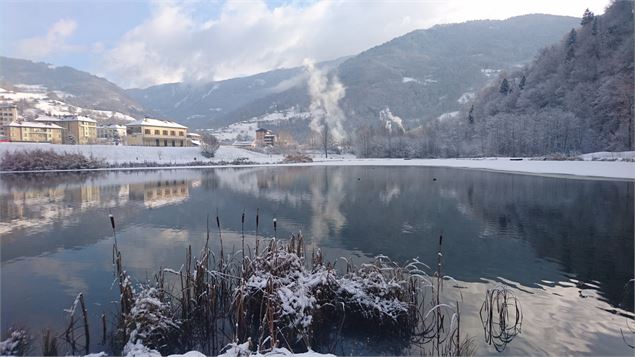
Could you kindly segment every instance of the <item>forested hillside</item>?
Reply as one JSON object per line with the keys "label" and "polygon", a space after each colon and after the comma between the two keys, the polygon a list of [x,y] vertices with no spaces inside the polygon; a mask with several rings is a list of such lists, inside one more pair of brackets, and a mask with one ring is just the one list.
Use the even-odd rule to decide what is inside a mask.
{"label": "forested hillside", "polygon": [[357,137],[357,150],[364,156],[474,156],[489,155],[530,156],[554,153],[572,154],[580,152],[633,150],[634,75],[633,1],[616,1],[607,8],[605,14],[598,16],[586,11],[578,27],[565,34],[560,42],[542,50],[530,65],[511,73],[501,73],[498,80],[480,91],[472,102],[467,104],[457,118],[433,121],[424,125],[414,133],[399,135],[382,130],[369,128]]}

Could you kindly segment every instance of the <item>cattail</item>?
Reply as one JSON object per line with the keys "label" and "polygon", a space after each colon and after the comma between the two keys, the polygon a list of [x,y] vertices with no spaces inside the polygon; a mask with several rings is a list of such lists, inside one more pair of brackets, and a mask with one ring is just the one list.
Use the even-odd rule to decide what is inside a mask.
{"label": "cattail", "polygon": [[274,238],[276,237],[277,233],[277,219],[275,218],[273,218],[273,222],[274,234]]}

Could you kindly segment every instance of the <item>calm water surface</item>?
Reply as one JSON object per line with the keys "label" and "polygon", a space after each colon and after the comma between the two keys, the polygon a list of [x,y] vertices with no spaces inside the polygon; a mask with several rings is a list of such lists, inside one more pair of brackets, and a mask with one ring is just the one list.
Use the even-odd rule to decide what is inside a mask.
{"label": "calm water surface", "polygon": [[[111,253],[113,241],[107,216],[110,210],[117,218],[119,244],[127,271],[142,282],[161,267],[180,268],[188,244],[196,251],[204,244],[206,214],[219,211],[228,244],[239,246],[240,216],[244,208],[248,218],[247,228],[253,233],[256,207],[260,208],[264,234],[272,236],[271,218],[277,217],[279,238],[301,230],[311,249],[320,247],[332,261],[344,255],[360,263],[382,253],[400,262],[417,257],[429,265],[435,264],[438,235],[444,235],[444,271],[458,281],[444,290],[447,301],[461,301],[462,329],[476,340],[479,354],[498,354],[493,346],[486,345],[478,313],[487,289],[501,283],[511,286],[521,302],[524,314],[522,332],[505,348],[503,355],[569,354],[632,355],[620,332],[633,324],[633,287],[624,287],[633,276],[634,257],[633,236],[633,182],[544,177],[446,168],[400,167],[290,167],[195,170],[174,170],[26,176],[0,175],[1,330],[13,325],[28,327],[34,335],[45,328],[63,329],[66,309],[79,291],[84,292],[94,326],[101,313],[112,314],[118,291],[113,284]],[[340,354],[407,354],[413,351],[377,341],[351,340],[341,346]],[[633,345],[633,334],[625,334],[627,340]],[[96,341],[92,350],[104,350]],[[39,342],[32,353],[40,353]]]}

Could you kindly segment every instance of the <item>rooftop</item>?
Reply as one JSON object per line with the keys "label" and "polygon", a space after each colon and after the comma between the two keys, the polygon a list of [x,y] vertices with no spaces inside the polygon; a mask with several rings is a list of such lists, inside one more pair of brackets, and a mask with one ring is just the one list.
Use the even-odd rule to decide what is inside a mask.
{"label": "rooftop", "polygon": [[96,121],[95,120],[85,116],[72,115],[58,116],[51,116],[43,115],[35,119],[35,121],[44,122],[60,122],[79,121],[96,123]]}
{"label": "rooftop", "polygon": [[10,127],[19,127],[40,128],[46,128],[61,129],[63,128],[57,125],[48,123],[36,122],[22,121],[24,122],[13,122],[8,125]]}
{"label": "rooftop", "polygon": [[105,125],[98,125],[98,128],[106,128],[121,129],[125,129],[126,127],[125,125],[109,124]]}
{"label": "rooftop", "polygon": [[145,118],[141,120],[137,120],[125,125],[128,126],[152,126],[167,127],[176,128],[187,129],[187,127],[172,121],[149,118]]}

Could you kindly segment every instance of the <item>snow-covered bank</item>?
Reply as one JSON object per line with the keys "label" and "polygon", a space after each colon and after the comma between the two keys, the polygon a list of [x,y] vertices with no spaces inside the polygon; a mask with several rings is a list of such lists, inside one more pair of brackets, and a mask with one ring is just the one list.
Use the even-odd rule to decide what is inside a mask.
{"label": "snow-covered bank", "polygon": [[91,145],[59,145],[35,143],[1,143],[0,148],[0,156],[5,152],[11,152],[17,150],[33,150],[37,149],[52,150],[59,153],[77,153],[102,159],[111,164],[136,163],[150,162],[160,164],[172,164],[176,165],[197,162],[208,162],[212,164],[217,162],[241,159],[261,164],[278,162],[282,160],[282,155],[268,155],[230,146],[220,146],[214,158],[208,159],[201,155],[200,148],[196,147],[157,147],[135,146]]}
{"label": "snow-covered bank", "polygon": [[330,155],[328,159],[316,152],[310,154],[314,161],[310,163],[282,164],[283,155],[270,155],[230,146],[220,146],[215,157],[210,160],[202,156],[198,147],[183,148],[93,145],[63,145],[12,143],[0,144],[0,158],[3,153],[18,150],[51,149],[57,152],[72,152],[103,159],[112,164],[137,163],[147,162],[172,165],[162,169],[185,168],[202,168],[207,166],[184,166],[195,161],[209,163],[211,167],[216,163],[242,159],[256,164],[242,166],[261,166],[266,165],[291,166],[411,166],[449,167],[541,175],[561,175],[635,180],[635,162],[629,160],[635,157],[635,152],[605,153],[595,153],[580,155],[581,161],[560,161],[504,158],[452,159],[359,159],[350,154],[342,155]]}
{"label": "snow-covered bank", "polygon": [[635,180],[635,162],[611,161],[547,161],[524,159],[519,161],[508,158],[484,158],[482,159],[363,159],[321,161],[317,160],[308,164],[287,164],[291,166],[323,165],[362,166],[414,166],[447,167],[475,169],[517,173],[544,175],[567,175],[589,177],[623,179],[630,179]]}

